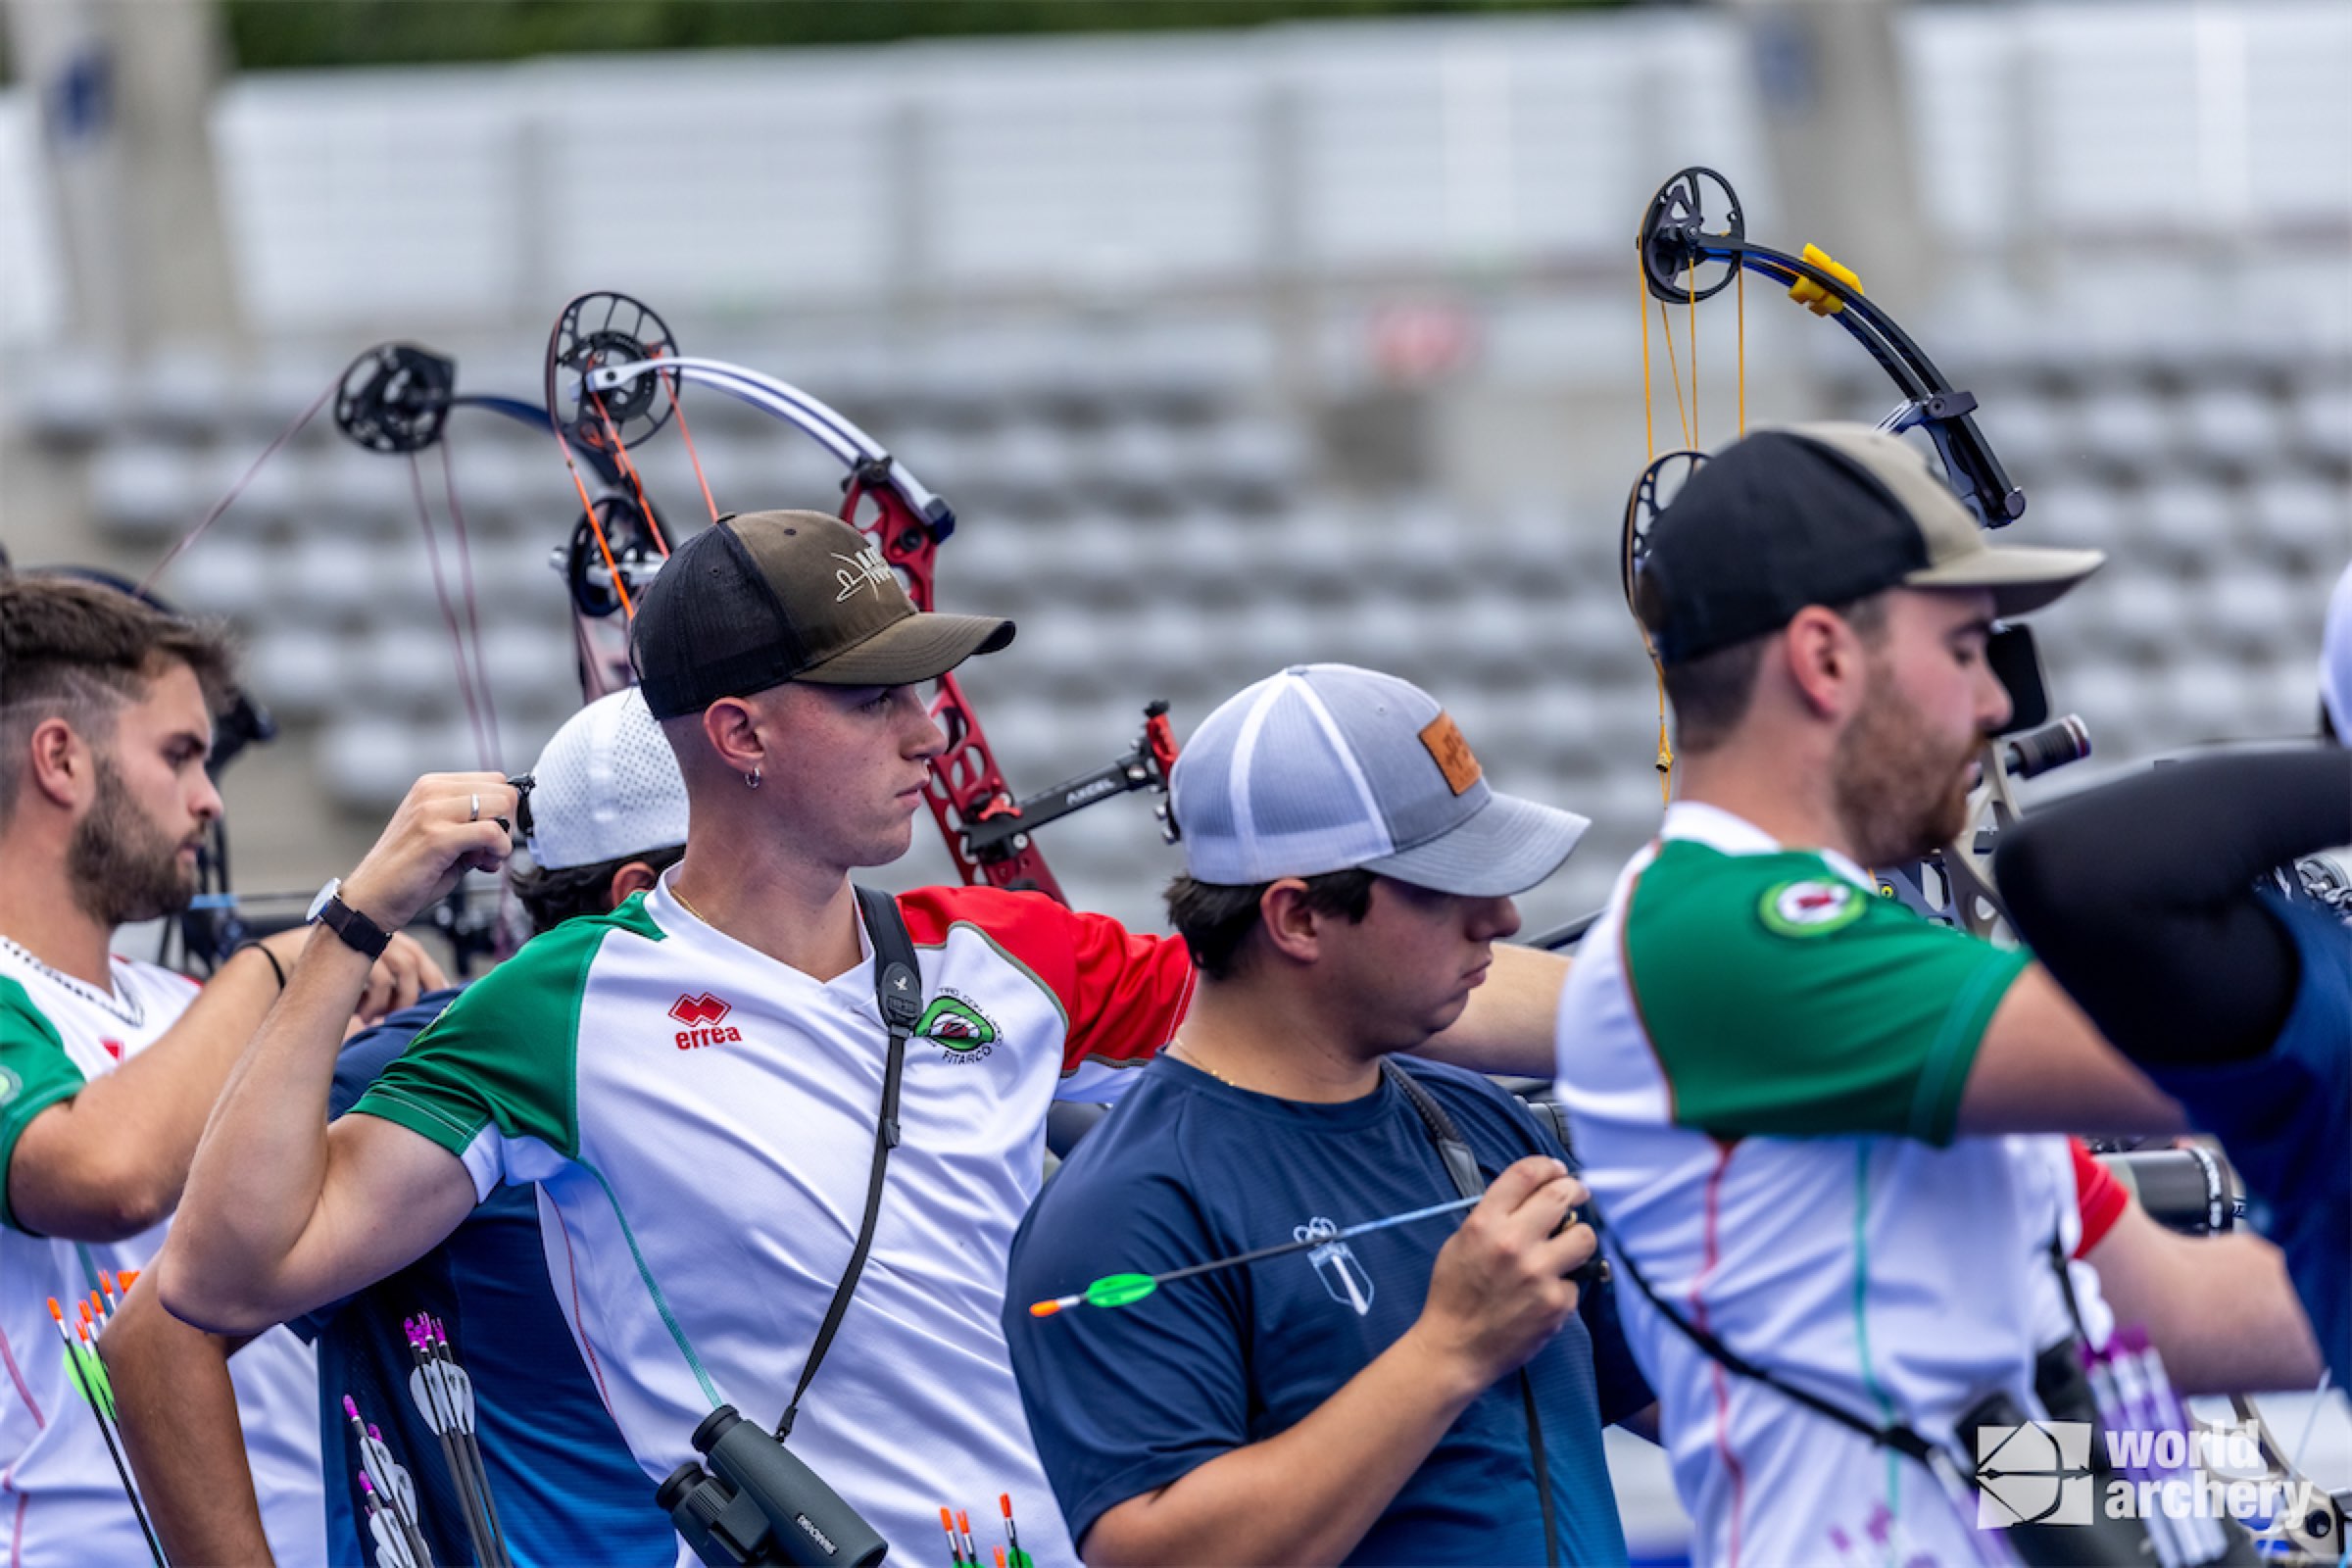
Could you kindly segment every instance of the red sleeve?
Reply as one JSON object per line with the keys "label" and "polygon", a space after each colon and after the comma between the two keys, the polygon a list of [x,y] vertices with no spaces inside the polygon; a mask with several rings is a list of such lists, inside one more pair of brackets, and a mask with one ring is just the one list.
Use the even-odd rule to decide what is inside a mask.
{"label": "red sleeve", "polygon": [[2069,1142],[2073,1162],[2081,1223],[2081,1239],[2073,1255],[2079,1259],[2086,1256],[2108,1233],[2130,1204],[2130,1195],[2122,1183],[2102,1164],[2092,1156],[2082,1140],[2070,1137]]}
{"label": "red sleeve", "polygon": [[1067,1021],[1062,1071],[1067,1076],[1088,1060],[1123,1065],[1145,1061],[1172,1037],[1190,1000],[1195,973],[1180,939],[1133,934],[1109,916],[1070,910],[1043,894],[969,887],[932,887],[902,893],[898,902],[917,946],[941,946],[953,925],[968,925],[1037,978],[1056,999]]}

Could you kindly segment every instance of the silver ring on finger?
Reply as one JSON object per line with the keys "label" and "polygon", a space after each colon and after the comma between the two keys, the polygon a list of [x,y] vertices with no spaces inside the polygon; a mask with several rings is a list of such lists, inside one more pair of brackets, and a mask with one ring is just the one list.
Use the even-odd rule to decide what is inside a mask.
{"label": "silver ring on finger", "polygon": [[480,798],[478,793],[474,793],[469,797],[470,805],[467,820],[470,823],[478,820],[480,816]]}

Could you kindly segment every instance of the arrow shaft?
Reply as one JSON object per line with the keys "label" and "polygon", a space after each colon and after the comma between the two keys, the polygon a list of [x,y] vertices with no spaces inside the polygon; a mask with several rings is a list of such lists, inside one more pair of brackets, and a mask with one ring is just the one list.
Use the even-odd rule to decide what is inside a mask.
{"label": "arrow shaft", "polygon": [[1267,1258],[1333,1244],[1369,1233],[1467,1209],[1477,1203],[1480,1198],[1464,1198],[1338,1229],[1331,1234],[1272,1246],[1152,1276],[1155,1285],[1163,1285],[1177,1280],[1256,1262]]}

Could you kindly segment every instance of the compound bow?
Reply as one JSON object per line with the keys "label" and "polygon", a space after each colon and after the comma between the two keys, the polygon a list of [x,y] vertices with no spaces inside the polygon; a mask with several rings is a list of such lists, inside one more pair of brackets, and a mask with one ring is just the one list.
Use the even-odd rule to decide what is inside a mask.
{"label": "compound bow", "polygon": [[[1855,273],[1810,243],[1796,256],[1748,240],[1740,200],[1723,175],[1691,166],[1662,185],[1645,210],[1636,246],[1644,293],[1643,357],[1645,426],[1649,417],[1647,300],[1655,299],[1680,398],[1682,373],[1675,361],[1669,306],[1690,312],[1692,341],[1691,395],[1696,398],[1695,306],[1733,286],[1739,289],[1743,329],[1743,277],[1750,271],[1786,287],[1791,300],[1844,327],[1893,381],[1902,399],[1877,425],[1891,435],[1917,430],[1932,444],[1954,493],[1984,528],[2005,527],[2024,514],[2027,502],[1977,426],[1978,398],[1954,386],[1886,312],[1867,299]],[[1993,841],[2019,810],[2009,783],[2090,755],[2089,730],[2076,714],[2052,721],[2040,661],[2029,629],[2018,624],[1997,629],[1987,654],[2013,699],[2010,726],[1986,746],[1969,820],[1984,823],[1929,861],[1879,870],[1882,890],[1942,920],[1984,934],[2003,916],[1988,867]],[[1650,524],[1707,455],[1691,445],[1660,455],[1652,451],[1629,497],[1621,531],[1621,585],[1654,665],[1658,656],[1638,609],[1637,594]],[[1664,789],[1672,767],[1661,672],[1658,763]],[[1744,353],[1740,357],[1740,426],[1744,435]],[[1684,412],[1686,441],[1694,441],[1694,421]],[[1930,893],[1932,870],[1942,893]]]}
{"label": "compound bow", "polygon": [[[932,610],[937,549],[957,526],[952,508],[857,424],[809,393],[738,364],[682,356],[669,329],[650,308],[627,295],[596,291],[566,304],[551,334],[545,368],[550,419],[566,454],[615,467],[642,501],[644,489],[628,452],[673,420],[677,422],[714,522],[720,515],[680,410],[679,388],[685,381],[710,386],[803,432],[843,465],[843,518],[873,537],[885,561],[900,571],[918,610]],[[1143,731],[1131,751],[1108,764],[1027,799],[1015,800],[954,673],[941,676],[929,710],[948,737],[947,749],[933,763],[925,798],[963,881],[1063,895],[1031,837],[1032,829],[1108,796],[1145,789],[1164,792],[1177,751],[1164,701],[1146,705]]]}

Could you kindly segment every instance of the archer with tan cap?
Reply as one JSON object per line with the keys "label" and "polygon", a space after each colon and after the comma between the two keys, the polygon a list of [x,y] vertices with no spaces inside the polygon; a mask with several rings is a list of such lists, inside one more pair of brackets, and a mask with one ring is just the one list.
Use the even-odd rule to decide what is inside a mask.
{"label": "archer with tan cap", "polygon": [[1701,1563],[1832,1562],[1854,1550],[1975,1562],[1977,1522],[1923,1459],[1940,1453],[1963,1478],[1978,1459],[1970,1417],[1997,1396],[2023,1419],[2048,1416],[2036,1357],[2104,1323],[2094,1276],[2052,1259],[2053,1239],[2071,1257],[2082,1236],[2068,1142],[2004,1133],[2178,1130],[2179,1109],[2121,1059],[2026,952],[2002,951],[1877,896],[1866,868],[1920,858],[1961,831],[1980,751],[2011,707],[1984,655],[1994,619],[2046,607],[2100,564],[2095,552],[1990,547],[1917,448],[1857,424],[1756,431],[1701,465],[1654,522],[1636,593],[1675,712],[1681,790],[1656,838],[1627,868],[1569,979],[1558,1027],[1559,1093],[1620,1269],[1627,1334],[1660,1396],[1665,1437]]}

